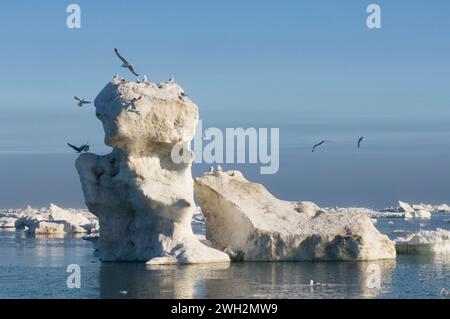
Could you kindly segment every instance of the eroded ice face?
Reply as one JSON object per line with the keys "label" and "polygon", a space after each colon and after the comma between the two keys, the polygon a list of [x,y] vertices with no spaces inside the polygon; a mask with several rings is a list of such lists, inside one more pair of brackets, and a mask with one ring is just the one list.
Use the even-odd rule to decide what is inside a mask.
{"label": "eroded ice face", "polygon": [[196,105],[190,101],[188,97],[183,94],[183,90],[175,83],[169,83],[162,86],[158,86],[152,83],[136,83],[124,81],[114,81],[107,84],[95,99],[96,116],[102,121],[105,134],[105,143],[109,146],[118,148],[127,151],[148,149],[149,145],[161,143],[173,145],[182,142],[189,142],[193,138],[198,120],[198,110]]}

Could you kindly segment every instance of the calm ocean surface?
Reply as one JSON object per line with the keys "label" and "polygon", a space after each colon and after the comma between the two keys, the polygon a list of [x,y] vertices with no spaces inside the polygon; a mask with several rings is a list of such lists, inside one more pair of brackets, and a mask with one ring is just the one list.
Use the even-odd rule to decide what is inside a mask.
{"label": "calm ocean surface", "polygon": [[[280,262],[234,263],[223,265],[204,265],[148,267],[140,263],[102,263],[95,257],[90,243],[73,236],[59,238],[39,237],[27,238],[22,231],[0,231],[0,298],[441,298],[439,294],[442,288],[450,289],[450,255],[442,256],[411,256],[399,255],[395,261],[363,262]],[[392,238],[406,233],[394,233],[394,229],[409,232],[440,227],[448,229],[450,213],[436,213],[430,221],[407,221],[400,219],[378,219],[377,227]],[[81,289],[68,289],[66,283],[67,278],[66,267],[70,264],[79,264],[81,269]],[[381,277],[380,288],[369,288],[372,265],[378,265]],[[312,288],[309,286],[310,280],[321,284]],[[388,225],[389,220],[394,221],[395,225]]]}

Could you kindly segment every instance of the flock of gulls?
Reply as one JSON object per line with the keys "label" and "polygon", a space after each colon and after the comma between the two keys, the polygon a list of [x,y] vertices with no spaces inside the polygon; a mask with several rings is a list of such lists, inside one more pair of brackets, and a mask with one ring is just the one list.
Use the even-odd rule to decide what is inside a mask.
{"label": "flock of gulls", "polygon": [[[117,57],[121,60],[122,64],[121,67],[128,69],[134,76],[139,77],[139,74],[135,70],[133,64],[129,63],[127,59],[115,48],[114,51]],[[136,102],[142,99],[142,95],[141,97],[134,98],[123,105],[124,108],[126,108],[128,112],[134,113],[140,116],[140,112],[136,109]],[[87,143],[78,147],[68,143],[66,144],[73,149],[78,153],[87,152],[89,151],[89,144]],[[81,97],[75,96],[74,97],[78,107],[82,107],[86,104],[90,104],[93,102]],[[171,77],[168,81],[157,84],[158,88],[162,88],[167,84],[174,83],[175,81],[174,77]],[[148,77],[145,75],[143,75],[143,79],[136,78],[136,83],[149,83]],[[315,152],[316,148],[323,145],[330,141],[323,140],[316,144],[312,148],[312,152]],[[112,81],[125,81],[124,77],[120,79],[118,74],[115,74]],[[365,137],[360,137],[357,141],[357,148],[359,149],[364,138]],[[182,90],[178,97],[181,101],[185,99],[183,98],[187,96]],[[217,170],[220,171],[222,170],[221,166],[219,165]],[[210,167],[210,172],[214,171],[214,167]]]}
{"label": "flock of gulls", "polygon": [[[133,64],[129,63],[127,59],[115,48],[114,51],[117,57],[121,60],[122,64],[121,67],[128,69],[134,76],[139,77],[139,74],[135,70]],[[126,102],[123,106],[129,112],[134,113],[140,116],[140,112],[136,109],[136,102],[142,99],[142,96],[131,99],[133,100]],[[72,144],[68,143],[66,144],[78,153],[87,152],[89,151],[89,143],[80,146],[76,146]],[[82,107],[86,104],[90,104],[94,102],[84,99],[74,95],[74,98],[78,107]],[[170,84],[175,82],[174,77],[170,77],[169,81],[158,83],[157,87],[162,89],[165,85]],[[150,83],[148,77],[144,74],[142,79],[136,78],[136,83]],[[125,81],[124,77],[120,79],[118,74],[115,74],[112,81]],[[178,97],[180,100],[184,100],[184,98],[188,95],[182,90]]]}

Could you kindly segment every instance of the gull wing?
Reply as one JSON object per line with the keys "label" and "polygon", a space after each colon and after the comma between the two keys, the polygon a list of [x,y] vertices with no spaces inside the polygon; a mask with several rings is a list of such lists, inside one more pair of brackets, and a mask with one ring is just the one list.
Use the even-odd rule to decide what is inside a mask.
{"label": "gull wing", "polygon": [[82,149],[73,145],[69,143],[67,143],[67,145],[79,153],[83,150]]}
{"label": "gull wing", "polygon": [[129,65],[128,68],[135,76],[139,76],[139,74],[137,74],[134,70],[133,66],[131,65]]}
{"label": "gull wing", "polygon": [[115,53],[120,60],[126,65],[128,65],[129,64],[127,60],[122,56],[116,48],[114,49]]}

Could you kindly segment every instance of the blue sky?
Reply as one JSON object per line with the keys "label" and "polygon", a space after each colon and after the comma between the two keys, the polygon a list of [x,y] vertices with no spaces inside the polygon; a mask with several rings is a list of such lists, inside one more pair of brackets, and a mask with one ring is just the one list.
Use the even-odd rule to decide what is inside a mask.
{"label": "blue sky", "polygon": [[424,115],[433,116],[449,115],[450,49],[450,3],[443,1],[385,1],[376,1],[382,7],[382,30],[370,30],[365,26],[367,1],[225,1],[174,1],[160,1],[77,1],[82,10],[82,29],[70,30],[65,26],[67,1],[41,1],[37,7],[35,1],[18,1],[2,3],[0,15],[1,60],[5,62],[0,83],[6,93],[3,97],[3,107],[20,108],[63,108],[75,93],[93,98],[116,71],[130,78],[112,52],[116,46],[135,64],[137,69],[155,81],[161,81],[173,75],[205,112],[227,110],[278,112],[333,114],[384,116]]}
{"label": "blue sky", "polygon": [[[113,51],[115,46],[134,64],[138,72],[148,75],[152,81],[159,82],[173,76],[198,105],[204,126],[233,127],[280,127],[281,165],[279,175],[261,176],[254,173],[259,167],[241,168],[254,180],[262,182],[279,197],[293,199],[309,199],[325,205],[375,205],[394,204],[392,200],[450,202],[446,185],[450,177],[450,129],[448,125],[450,112],[450,1],[235,1],[67,1],[3,1],[0,6],[0,58],[3,62],[0,83],[2,97],[0,123],[0,162],[7,163],[0,172],[3,183],[11,185],[0,199],[0,205],[47,204],[56,193],[64,205],[82,205],[82,198],[71,152],[64,144],[69,141],[75,144],[89,142],[96,153],[106,152],[101,125],[95,117],[92,107],[77,108],[73,100],[75,94],[92,100],[117,71],[132,81],[132,76],[122,68]],[[366,6],[374,2],[382,8],[382,29],[370,31],[366,26]],[[71,3],[80,4],[82,12],[82,29],[72,31],[66,27],[66,7]],[[311,155],[311,144],[328,138],[334,141],[317,154]],[[354,141],[360,135],[366,136],[364,148],[355,156]],[[29,197],[46,178],[48,187],[33,200]],[[32,157],[37,153],[60,153],[64,157]],[[22,159],[13,160],[6,153],[21,153]],[[35,163],[36,167],[23,168],[24,163]],[[195,175],[206,167],[194,167]]]}

